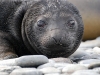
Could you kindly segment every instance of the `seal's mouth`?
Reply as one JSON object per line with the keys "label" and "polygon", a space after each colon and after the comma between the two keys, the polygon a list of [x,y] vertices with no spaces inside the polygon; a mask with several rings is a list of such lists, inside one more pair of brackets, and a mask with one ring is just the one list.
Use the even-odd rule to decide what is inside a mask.
{"label": "seal's mouth", "polygon": [[50,44],[45,46],[46,48],[57,49],[55,48],[59,49],[62,48],[60,49],[68,47],[67,46],[67,44],[65,43],[56,43],[54,44]]}
{"label": "seal's mouth", "polygon": [[40,42],[40,46],[44,49],[51,49],[51,52],[53,50],[57,51],[58,50],[67,49],[65,48],[69,47],[70,43],[71,42],[67,41],[67,38],[61,38],[65,36],[59,36],[61,35],[53,37],[48,36],[50,37],[40,38],[42,39],[38,42]]}
{"label": "seal's mouth", "polygon": [[46,56],[51,58],[54,57],[52,58],[57,57],[61,57],[62,56],[63,57],[67,57],[68,54],[70,54],[71,50],[66,47],[59,47],[55,48],[57,47],[51,48],[43,47],[42,45],[42,47],[38,47],[38,49],[37,49],[40,55],[41,54],[46,55]]}
{"label": "seal's mouth", "polygon": [[43,48],[46,49],[47,51],[56,52],[54,51],[59,52],[64,52],[67,48],[68,47],[59,46],[55,47],[57,46],[53,47],[47,47]]}

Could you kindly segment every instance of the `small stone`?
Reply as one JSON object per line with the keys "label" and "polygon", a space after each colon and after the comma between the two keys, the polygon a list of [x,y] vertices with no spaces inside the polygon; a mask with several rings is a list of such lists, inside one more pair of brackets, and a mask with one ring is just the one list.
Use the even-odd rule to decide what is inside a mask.
{"label": "small stone", "polygon": [[21,68],[22,67],[16,66],[4,66],[0,65],[0,72],[4,72],[11,73],[13,70]]}
{"label": "small stone", "polygon": [[39,69],[40,69],[48,67],[54,67],[54,63],[48,63],[41,65],[36,68]]}
{"label": "small stone", "polygon": [[51,59],[49,59],[49,63],[55,63],[55,61]]}
{"label": "small stone", "polygon": [[79,71],[75,71],[72,75],[100,75],[100,74],[95,72],[96,71],[90,70],[77,70]]}
{"label": "small stone", "polygon": [[16,61],[15,63],[16,58],[12,59],[0,60],[0,65],[13,66],[17,66]]}
{"label": "small stone", "polygon": [[86,42],[81,42],[80,46],[78,47],[81,48],[93,48],[95,45],[90,42],[92,41],[84,41]]}
{"label": "small stone", "polygon": [[13,71],[12,71],[10,75],[43,75],[43,73],[42,72],[37,70],[34,68],[24,68],[20,69],[17,69]]}
{"label": "small stone", "polygon": [[100,40],[100,37],[97,37],[96,40]]}
{"label": "small stone", "polygon": [[100,60],[98,59],[86,59],[88,60],[83,60],[79,62],[79,64],[84,65],[86,65],[88,68],[89,69],[95,68],[100,66]]}
{"label": "small stone", "polygon": [[85,59],[87,60],[83,60],[78,63],[80,64],[91,64],[100,63],[100,60],[98,59]]}
{"label": "small stone", "polygon": [[0,72],[0,75],[9,75],[9,73],[4,72]]}
{"label": "small stone", "polygon": [[68,59],[70,58],[64,58],[61,57],[57,58],[53,58],[51,59],[55,61],[55,63],[67,63],[72,64],[73,63],[72,60]]}
{"label": "small stone", "polygon": [[91,69],[95,68],[100,67],[100,62],[96,62],[98,63],[95,63],[88,65],[88,68]]}
{"label": "small stone", "polygon": [[45,74],[52,73],[61,73],[61,70],[58,69],[53,67],[47,67],[39,70],[41,71]]}
{"label": "small stone", "polygon": [[94,54],[93,51],[92,47],[91,49],[86,49],[85,51],[89,54]]}
{"label": "small stone", "polygon": [[94,68],[93,71],[97,71],[100,75],[100,67],[96,67],[98,68]]}
{"label": "small stone", "polygon": [[43,74],[46,75],[68,75],[70,74],[64,73],[63,74],[57,73],[52,73],[48,74]]}
{"label": "small stone", "polygon": [[46,75],[61,75],[58,73],[51,73],[49,74],[43,74]]}
{"label": "small stone", "polygon": [[100,40],[88,40],[86,41],[81,43],[79,47],[80,48],[93,48],[97,46],[99,47],[100,45]]}
{"label": "small stone", "polygon": [[87,55],[88,54],[84,51],[86,50],[83,50],[79,48],[80,49],[78,49],[68,58],[72,58],[72,57],[76,58],[80,58]]}
{"label": "small stone", "polygon": [[54,67],[58,68],[59,67],[64,67],[68,65],[68,63],[54,63]]}
{"label": "small stone", "polygon": [[61,73],[63,74],[59,74],[62,75],[72,75],[67,73]]}
{"label": "small stone", "polygon": [[20,58],[16,59],[16,63],[18,66],[25,67],[31,67],[34,66],[32,67],[37,66],[44,64],[48,62],[48,58],[46,56],[42,55],[29,55],[27,56],[18,57]]}
{"label": "small stone", "polygon": [[57,69],[61,70],[65,67],[59,67]]}
{"label": "small stone", "polygon": [[86,70],[87,68],[87,67],[77,64],[70,64],[66,66],[62,69],[62,73],[66,73],[70,74],[78,70]]}
{"label": "small stone", "polygon": [[97,53],[95,54],[100,54],[100,48],[98,47],[94,47],[93,50],[93,52]]}
{"label": "small stone", "polygon": [[48,74],[43,74],[46,75],[69,75],[71,74],[63,73],[64,74],[56,73],[52,73]]}
{"label": "small stone", "polygon": [[85,60],[88,59],[100,59],[100,55],[92,53],[90,54],[89,54],[85,56],[84,56],[80,58]]}
{"label": "small stone", "polygon": [[18,58],[11,59],[3,60],[0,61],[0,65],[14,66],[28,67],[31,67],[34,66],[32,67],[37,66],[44,64],[48,62],[48,58],[46,56],[42,55],[28,55],[26,56],[22,56]]}

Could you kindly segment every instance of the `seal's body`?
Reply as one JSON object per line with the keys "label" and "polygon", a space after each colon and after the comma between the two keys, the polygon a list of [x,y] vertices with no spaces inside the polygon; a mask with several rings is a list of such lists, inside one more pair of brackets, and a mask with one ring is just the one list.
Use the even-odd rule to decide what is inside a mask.
{"label": "seal's body", "polygon": [[76,50],[80,43],[82,38],[83,32],[83,24],[82,19],[78,11],[75,6],[74,6],[66,0],[0,0],[0,58],[4,59],[13,58],[19,56],[33,54],[41,54],[45,55],[50,58],[53,57],[66,57],[70,55]]}

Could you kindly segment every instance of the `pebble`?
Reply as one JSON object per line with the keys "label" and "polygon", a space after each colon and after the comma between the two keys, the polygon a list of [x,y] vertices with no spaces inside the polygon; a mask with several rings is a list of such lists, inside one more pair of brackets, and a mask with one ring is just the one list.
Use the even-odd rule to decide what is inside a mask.
{"label": "pebble", "polygon": [[52,73],[48,74],[43,74],[46,75],[68,75],[70,74],[64,73],[63,74],[57,73]]}
{"label": "pebble", "polygon": [[12,59],[2,60],[0,60],[0,65],[13,66],[17,66],[17,65],[15,61],[16,58]]}
{"label": "pebble", "polygon": [[55,63],[55,61],[51,59],[49,59],[49,63]]}
{"label": "pebble", "polygon": [[13,71],[11,71],[13,72],[9,74],[11,75],[43,75],[43,73],[42,72],[37,70],[34,68],[24,68],[20,69],[17,69]]}
{"label": "pebble", "polygon": [[100,67],[100,60],[98,59],[85,59],[87,60],[83,60],[79,62],[79,64],[84,65],[85,65],[89,68],[88,69],[96,68],[94,67]]}
{"label": "pebble", "polygon": [[96,67],[98,68],[94,68],[93,71],[97,71],[100,75],[100,67]]}
{"label": "pebble", "polygon": [[100,75],[100,74],[92,70],[79,70],[75,72],[71,75]]}
{"label": "pebble", "polygon": [[96,40],[100,40],[100,36],[95,39]]}
{"label": "pebble", "polygon": [[54,63],[54,67],[58,68],[59,67],[64,67],[68,65],[68,63]]}
{"label": "pebble", "polygon": [[88,65],[88,69],[91,69],[95,68],[100,67],[100,62],[98,63],[99,62],[92,64]]}
{"label": "pebble", "polygon": [[50,73],[48,74],[43,74],[46,75],[61,75],[58,73]]}
{"label": "pebble", "polygon": [[57,69],[61,70],[61,72],[64,67],[57,67]]}
{"label": "pebble", "polygon": [[80,48],[93,48],[97,46],[98,47],[100,47],[100,40],[98,39],[94,39],[96,40],[89,40],[81,43],[79,47]]}
{"label": "pebble", "polygon": [[18,58],[13,59],[3,60],[0,61],[0,65],[5,65],[12,66],[16,66],[27,67],[38,66],[44,64],[48,62],[48,58],[46,56],[42,55],[29,55],[27,56],[22,56]]}
{"label": "pebble", "polygon": [[69,64],[62,69],[62,73],[66,73],[70,74],[78,70],[84,70],[89,69],[87,67],[77,64]]}
{"label": "pebble", "polygon": [[99,54],[100,54],[100,48],[98,47],[94,47],[93,50],[94,53]]}
{"label": "pebble", "polygon": [[93,54],[91,54],[86,55],[82,57],[80,58],[84,60],[89,59],[100,59],[100,53],[99,55],[97,54],[91,53]]}
{"label": "pebble", "polygon": [[42,55],[30,55],[28,56],[23,56],[18,58],[20,59],[16,59],[16,64],[19,66],[23,67],[27,67],[38,66],[44,64],[48,62],[48,58],[46,56]]}
{"label": "pebble", "polygon": [[9,73],[4,72],[0,72],[0,75],[9,75]]}
{"label": "pebble", "polygon": [[85,59],[87,60],[83,60],[78,63],[80,64],[91,64],[100,63],[100,60],[98,59]]}
{"label": "pebble", "polygon": [[21,68],[20,66],[6,66],[0,65],[0,72],[4,72],[11,73],[13,70]]}
{"label": "pebble", "polygon": [[59,74],[62,75],[72,75],[67,73],[61,73],[63,74]]}
{"label": "pebble", "polygon": [[77,58],[81,57],[80,58],[87,55],[87,53],[83,50],[80,48],[81,49],[77,49],[69,58],[71,59],[71,57]]}
{"label": "pebble", "polygon": [[58,58],[53,58],[50,60],[54,60],[56,64],[57,63],[68,63],[72,64],[73,63],[72,60],[68,59],[70,58],[64,58],[60,57]]}
{"label": "pebble", "polygon": [[54,67],[54,63],[48,63],[41,65],[36,68],[39,69],[40,69],[48,67]]}
{"label": "pebble", "polygon": [[45,74],[52,73],[61,73],[61,70],[58,69],[53,67],[47,67],[39,70],[41,71]]}

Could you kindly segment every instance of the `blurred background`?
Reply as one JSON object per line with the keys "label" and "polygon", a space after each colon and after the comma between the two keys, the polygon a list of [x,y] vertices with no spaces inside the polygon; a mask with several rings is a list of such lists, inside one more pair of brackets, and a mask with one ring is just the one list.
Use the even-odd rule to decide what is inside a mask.
{"label": "blurred background", "polygon": [[84,31],[83,40],[91,40],[97,38],[99,35],[100,37],[100,0],[69,0],[69,2],[73,3],[79,10],[81,15],[82,15],[84,26],[85,27]]}

